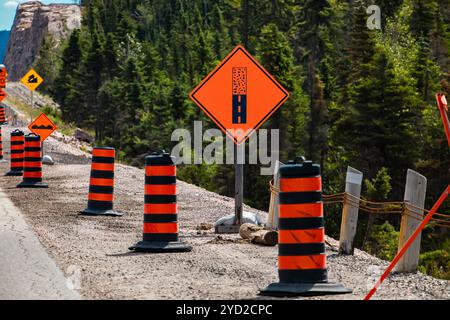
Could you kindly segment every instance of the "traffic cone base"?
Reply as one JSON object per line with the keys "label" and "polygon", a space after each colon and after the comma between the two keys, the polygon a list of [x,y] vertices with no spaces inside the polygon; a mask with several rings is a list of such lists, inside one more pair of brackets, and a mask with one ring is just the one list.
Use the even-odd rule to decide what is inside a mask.
{"label": "traffic cone base", "polygon": [[171,252],[188,252],[192,251],[192,247],[182,242],[147,242],[141,241],[128,249],[138,252],[156,253]]}
{"label": "traffic cone base", "polygon": [[347,294],[353,291],[345,287],[341,284],[337,283],[272,283],[267,287],[259,292],[261,296],[289,297],[302,296],[316,296],[320,295],[341,294]]}
{"label": "traffic cone base", "polygon": [[79,213],[81,214],[80,215],[100,216],[123,216],[124,214],[124,213],[113,210],[99,210],[87,208]]}
{"label": "traffic cone base", "polygon": [[20,183],[15,187],[18,188],[47,188],[49,187],[48,184],[41,182],[36,182],[24,181]]}

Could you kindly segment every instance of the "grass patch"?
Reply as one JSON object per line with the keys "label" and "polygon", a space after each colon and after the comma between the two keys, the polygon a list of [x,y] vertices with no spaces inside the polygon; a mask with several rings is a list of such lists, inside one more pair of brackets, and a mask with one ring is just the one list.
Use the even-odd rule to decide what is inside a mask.
{"label": "grass patch", "polygon": [[39,109],[32,108],[30,104],[25,103],[22,101],[12,96],[8,96],[7,101],[9,105],[13,105],[15,109],[16,109],[21,113],[26,116],[26,120],[33,118],[33,119],[37,117],[41,112]]}
{"label": "grass patch", "polygon": [[65,135],[67,135],[71,136],[74,134],[76,127],[74,124],[64,122],[61,117],[61,111],[58,109],[54,108],[50,106],[45,106],[38,111],[46,114],[47,117],[58,127],[58,131]]}

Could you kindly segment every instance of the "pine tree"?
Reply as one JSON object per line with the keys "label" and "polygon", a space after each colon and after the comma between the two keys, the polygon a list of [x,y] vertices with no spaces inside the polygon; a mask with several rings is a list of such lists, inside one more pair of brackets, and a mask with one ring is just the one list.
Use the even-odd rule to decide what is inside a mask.
{"label": "pine tree", "polygon": [[280,144],[281,154],[285,156],[289,155],[293,155],[293,149],[292,145],[295,140],[290,136],[292,132],[292,125],[295,120],[293,115],[294,109],[298,107],[296,100],[301,93],[301,89],[298,82],[294,80],[299,70],[294,65],[293,51],[286,37],[278,28],[275,24],[269,24],[263,28],[258,55],[263,66],[266,66],[267,71],[277,79],[283,87],[291,93],[291,97],[272,117],[269,123],[271,123],[271,128],[277,129],[282,127],[286,129],[280,132]]}
{"label": "pine tree", "polygon": [[418,158],[418,150],[414,147],[416,142],[415,133],[421,126],[416,96],[413,88],[396,76],[393,66],[384,52],[380,48],[374,57],[372,62],[367,67],[367,75],[359,79],[356,83],[349,86],[349,112],[337,124],[334,134],[335,138],[344,149],[349,160],[349,164],[353,165],[372,176],[383,166],[389,168],[394,181],[400,181],[404,173],[403,169],[412,167]]}
{"label": "pine tree", "polygon": [[81,125],[86,112],[83,108],[83,95],[80,95],[77,88],[79,83],[83,81],[79,70],[82,54],[79,43],[80,39],[80,30],[74,30],[68,40],[67,47],[63,50],[61,68],[55,81],[55,96],[58,103],[60,104],[62,112],[64,118],[70,122],[74,122],[78,125]]}
{"label": "pine tree", "polygon": [[43,40],[39,53],[33,66],[45,80],[39,89],[44,92],[48,94],[53,94],[53,89],[55,85],[55,79],[58,73],[60,67],[61,53],[61,48],[52,36],[46,36]]}
{"label": "pine tree", "polygon": [[[322,67],[324,55],[326,54],[327,40],[324,35],[324,29],[328,28],[330,23],[331,7],[328,0],[308,0],[302,3],[302,10],[299,11],[299,28],[297,32],[297,42],[296,49],[299,60],[303,65],[307,75],[304,83],[304,87],[310,98],[308,151],[307,156],[309,159],[323,163],[326,147],[326,140],[318,134],[327,131],[324,117],[318,115],[326,112],[326,102],[323,95],[323,90],[320,79],[320,70],[326,69],[326,66]],[[316,101],[318,96],[320,96],[320,102]],[[323,110],[318,112],[318,109]]]}
{"label": "pine tree", "polygon": [[91,36],[91,43],[82,65],[83,67],[84,78],[85,82],[83,83],[84,87],[84,91],[86,94],[86,100],[87,106],[92,110],[91,113],[92,122],[95,123],[95,131],[96,139],[101,140],[103,139],[103,133],[101,129],[102,125],[102,112],[97,99],[97,95],[102,83],[102,72],[104,68],[104,65],[102,53],[102,44],[100,43],[99,34],[95,31]]}
{"label": "pine tree", "polygon": [[[308,152],[309,158],[315,161],[320,160],[321,167],[324,167],[325,156],[327,151],[328,131],[328,127],[325,125],[328,112],[326,102],[324,99],[324,87],[322,82],[317,75],[314,84],[314,88],[312,91],[313,95],[311,98],[311,103],[310,107],[311,109],[310,116],[309,139]],[[320,154],[315,154],[316,151]]]}
{"label": "pine tree", "polygon": [[212,15],[212,21],[214,29],[214,39],[213,43],[214,51],[216,59],[220,59],[224,56],[231,46],[228,37],[228,29],[225,23],[223,12],[219,5],[215,3]]}

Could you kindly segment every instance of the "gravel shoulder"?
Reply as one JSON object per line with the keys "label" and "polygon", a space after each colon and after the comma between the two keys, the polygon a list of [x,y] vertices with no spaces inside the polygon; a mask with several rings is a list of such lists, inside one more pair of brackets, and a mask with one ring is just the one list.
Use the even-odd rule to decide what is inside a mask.
{"label": "gravel shoulder", "polygon": [[[16,189],[15,185],[22,179],[15,177],[4,177],[3,173],[8,170],[8,163],[0,164],[0,187],[21,211],[45,248],[63,272],[68,272],[75,266],[81,270],[81,286],[78,290],[84,299],[264,299],[258,296],[259,289],[278,280],[277,269],[277,248],[258,246],[240,241],[237,236],[226,236],[219,240],[212,231],[197,231],[195,227],[202,223],[212,223],[219,218],[233,212],[234,204],[233,200],[180,181],[178,185],[178,197],[180,237],[194,247],[191,253],[145,254],[132,253],[127,249],[142,238],[144,170],[120,164],[116,166],[115,197],[115,208],[126,213],[123,217],[85,217],[77,214],[86,207],[90,168],[88,156],[78,149],[49,137],[45,144],[45,153],[51,155],[58,163],[53,166],[44,166],[44,179],[49,185],[50,189]],[[341,256],[336,253],[337,242],[329,237],[327,250],[329,278],[330,282],[340,282],[354,291],[351,295],[318,297],[307,299],[362,299],[381,272],[388,266],[385,262],[356,249],[355,256]],[[375,299],[450,299],[449,281],[440,280],[419,273],[415,274],[395,274],[388,279],[376,295]],[[4,150],[9,150],[9,127],[3,127]],[[247,211],[259,212],[247,207]],[[263,218],[267,214],[259,211]]]}

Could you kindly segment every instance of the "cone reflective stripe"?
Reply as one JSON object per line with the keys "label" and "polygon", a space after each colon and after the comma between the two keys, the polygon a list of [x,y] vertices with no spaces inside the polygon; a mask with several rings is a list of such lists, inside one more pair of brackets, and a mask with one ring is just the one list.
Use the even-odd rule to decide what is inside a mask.
{"label": "cone reflective stripe", "polygon": [[182,252],[191,251],[191,247],[179,241],[178,233],[179,231],[177,218],[176,173],[175,158],[166,153],[156,153],[146,157],[145,180],[145,187],[143,234],[143,241],[139,242],[129,249],[144,252]]}
{"label": "cone reflective stripe", "polygon": [[91,171],[89,183],[88,206],[81,214],[90,215],[102,215],[121,216],[123,213],[113,210],[114,194],[115,149],[107,147],[94,147],[92,154],[92,158]]}
{"label": "cone reflective stripe", "polygon": [[21,131],[17,129],[12,131],[10,135],[10,171],[5,176],[22,176],[23,171],[24,155],[24,132]]}
{"label": "cone reflective stripe", "polygon": [[279,282],[270,285],[261,291],[261,295],[278,296],[313,295],[350,293],[352,291],[339,284],[328,283],[325,246],[325,235],[323,215],[322,184],[320,173],[320,166],[308,161],[300,163],[291,161],[279,168],[280,183],[279,204],[279,217],[278,264]]}
{"label": "cone reflective stripe", "polygon": [[17,185],[17,188],[48,188],[47,184],[42,182],[42,155],[41,151],[42,145],[40,136],[33,133],[31,133],[25,136],[24,162],[23,163],[23,181]]}
{"label": "cone reflective stripe", "polygon": [[7,124],[6,113],[5,106],[1,105],[0,106],[0,125],[2,125]]}

